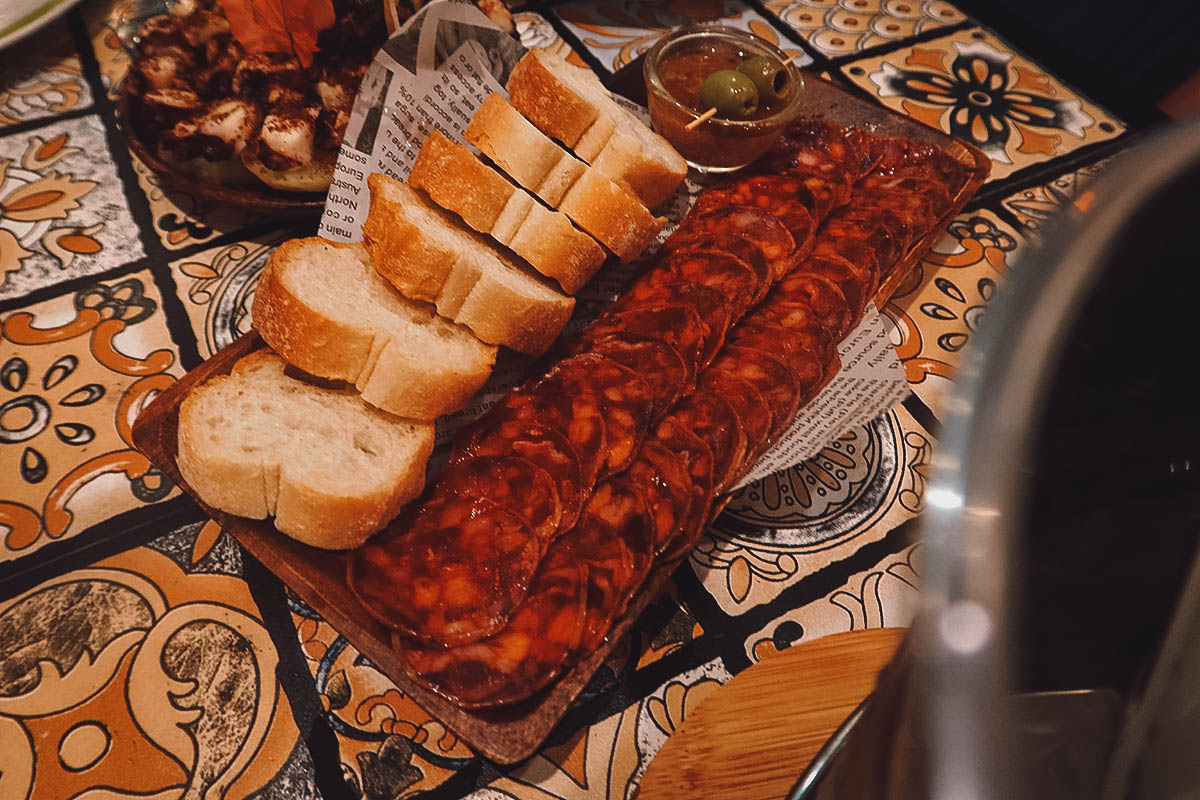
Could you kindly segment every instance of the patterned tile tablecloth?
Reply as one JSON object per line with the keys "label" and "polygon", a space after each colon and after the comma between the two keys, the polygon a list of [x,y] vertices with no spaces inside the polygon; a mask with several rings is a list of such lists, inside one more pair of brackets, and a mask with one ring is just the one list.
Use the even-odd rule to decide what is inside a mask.
{"label": "patterned tile tablecloth", "polygon": [[515,16],[521,40],[559,50],[607,75],[631,61],[667,28],[715,14],[771,40],[847,88],[978,145],[994,160],[991,181],[958,217],[885,309],[914,396],[887,414],[845,433],[810,460],[742,489],[535,757],[510,768],[480,758],[361,658],[342,636],[174,489],[130,444],[131,420],[158,392],[247,329],[255,281],[272,247],[288,236],[313,234],[316,219],[289,222],[246,214],[174,190],[130,155],[115,119],[113,97],[129,61],[114,30],[134,0],[93,0],[0,54],[0,798],[128,797],[398,798],[424,791],[435,798],[628,798],[655,752],[689,711],[734,674],[797,643],[841,631],[908,624],[921,577],[921,550],[911,536],[922,507],[938,419],[962,353],[1013,263],[1060,208],[1084,201],[1086,186],[1128,139],[1128,125],[1040,67],[1035,59],[944,0],[700,0],[581,2],[531,6]]}

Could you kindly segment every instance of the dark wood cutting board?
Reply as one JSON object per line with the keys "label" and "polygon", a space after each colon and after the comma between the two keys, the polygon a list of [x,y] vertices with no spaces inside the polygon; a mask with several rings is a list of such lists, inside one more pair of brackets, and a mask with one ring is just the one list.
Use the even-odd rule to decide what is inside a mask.
{"label": "dark wood cutting board", "polygon": [[[277,532],[269,520],[249,520],[212,509],[197,498],[200,506],[349,640],[354,646],[401,689],[478,752],[501,763],[514,763],[533,754],[636,618],[659,593],[678,562],[659,563],[598,651],[579,663],[554,684],[530,700],[508,708],[492,710],[465,710],[413,682],[403,670],[392,648],[390,632],[365,612],[345,582],[346,555],[307,546]],[[985,180],[990,165],[985,155],[977,149],[897,113],[874,104],[814,75],[805,75],[808,112],[845,125],[860,125],[879,135],[905,136],[941,147],[968,167],[968,179],[954,194],[954,204],[928,234],[910,248],[875,298],[881,306]],[[180,488],[195,496],[179,473],[176,464],[179,404],[190,388],[216,375],[228,374],[237,360],[265,344],[253,330],[213,356],[160,395],[137,419],[132,432],[135,445]]]}

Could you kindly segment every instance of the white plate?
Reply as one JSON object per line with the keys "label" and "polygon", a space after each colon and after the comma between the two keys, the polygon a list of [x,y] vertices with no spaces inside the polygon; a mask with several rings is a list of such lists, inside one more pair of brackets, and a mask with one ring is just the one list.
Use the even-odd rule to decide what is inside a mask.
{"label": "white plate", "polygon": [[5,47],[35,32],[59,17],[80,1],[78,0],[0,0],[0,50]]}

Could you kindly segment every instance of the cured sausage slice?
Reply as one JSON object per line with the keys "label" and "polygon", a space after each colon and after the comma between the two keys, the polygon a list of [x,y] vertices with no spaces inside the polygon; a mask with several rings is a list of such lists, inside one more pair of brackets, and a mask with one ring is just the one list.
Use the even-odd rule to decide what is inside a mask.
{"label": "cured sausage slice", "polygon": [[945,184],[932,178],[920,175],[871,174],[863,178],[860,187],[863,194],[874,196],[880,193],[911,197],[920,197],[929,204],[932,218],[937,219],[951,207],[953,200],[950,190]]}
{"label": "cured sausage slice", "polygon": [[772,414],[770,440],[773,444],[789,424],[798,406],[800,393],[796,377],[786,363],[770,353],[752,348],[732,344],[727,346],[713,364],[712,368],[748,381],[757,388],[767,401]]}
{"label": "cured sausage slice", "polygon": [[724,397],[707,390],[701,390],[682,401],[671,413],[668,418],[695,434],[708,445],[712,455],[713,491],[718,494],[733,484],[746,453],[746,437],[741,428],[740,419],[729,402]]}
{"label": "cured sausage slice", "polygon": [[859,270],[870,273],[870,282],[864,293],[867,297],[872,297],[880,283],[881,271],[891,265],[880,261],[875,251],[869,242],[867,234],[856,226],[835,227],[831,230],[828,225],[813,248],[812,255],[821,257],[832,256],[842,257],[854,264]]}
{"label": "cured sausage slice", "polygon": [[656,557],[669,561],[690,552],[696,539],[707,524],[713,497],[713,460],[711,451],[704,441],[674,421],[666,419],[656,429],[654,436],[657,442],[680,457],[686,465],[692,484],[692,490],[687,510],[678,530],[656,553]]}
{"label": "cured sausage slice", "polygon": [[802,396],[815,394],[814,387],[823,386],[826,375],[839,363],[836,350],[830,351],[823,340],[827,335],[824,331],[792,330],[770,321],[763,321],[754,328],[747,328],[733,343],[743,347],[748,347],[774,354],[784,360],[796,379],[797,386]]}
{"label": "cured sausage slice", "polygon": [[716,290],[729,299],[731,306],[730,322],[736,321],[750,306],[758,291],[758,277],[751,268],[732,256],[714,251],[677,251],[665,256],[660,268],[646,275],[643,280],[652,285],[672,284],[679,282],[697,283]]}
{"label": "cured sausage slice", "polygon": [[638,458],[631,464],[626,473],[631,481],[640,487],[645,498],[653,535],[653,553],[659,552],[682,525],[691,500],[693,486],[687,465],[682,458],[655,439],[647,439]]}
{"label": "cured sausage slice", "polygon": [[640,375],[648,387],[653,398],[653,418],[660,416],[677,401],[687,384],[689,367],[673,346],[666,342],[635,334],[613,332],[592,343],[592,351],[619,363]]}
{"label": "cured sausage slice", "polygon": [[680,251],[714,251],[731,255],[744,263],[752,269],[758,277],[759,289],[751,303],[757,303],[766,293],[774,281],[780,277],[778,273],[788,262],[782,258],[776,262],[769,262],[760,249],[745,239],[732,235],[709,234],[695,237],[686,244],[674,249]]}
{"label": "cured sausage slice", "polygon": [[600,484],[584,512],[591,513],[608,523],[618,537],[622,539],[631,555],[632,568],[622,585],[615,586],[617,605],[610,610],[610,618],[614,618],[622,612],[628,599],[649,573],[654,557],[654,533],[646,498],[640,487],[625,475],[616,475]]}
{"label": "cured sausage slice", "polygon": [[799,271],[786,276],[777,286],[770,303],[807,303],[813,312],[836,340],[840,340],[850,329],[855,313],[837,284],[825,276]]}
{"label": "cured sausage slice", "polygon": [[740,473],[744,474],[745,468],[753,464],[768,448],[772,417],[769,405],[757,388],[749,382],[731,375],[709,369],[701,377],[700,386],[724,397],[738,416],[746,441],[746,452]]}
{"label": "cured sausage slice", "polygon": [[579,648],[582,653],[593,649],[601,642],[611,626],[615,611],[620,605],[623,588],[629,585],[635,570],[634,557],[626,542],[608,523],[592,514],[585,512],[574,530],[568,534],[574,545],[576,556],[587,572],[586,621]]}
{"label": "cured sausage slice", "polygon": [[797,271],[823,276],[834,282],[841,291],[853,314],[851,321],[851,328],[860,320],[868,298],[865,292],[871,277],[870,272],[854,265],[845,258],[829,254],[811,255]]}
{"label": "cured sausage slice", "polygon": [[703,246],[708,241],[725,242],[731,239],[740,239],[758,250],[771,267],[772,281],[777,280],[789,269],[800,246],[780,221],[767,211],[752,206],[728,205],[701,212],[693,209],[663,245],[662,252],[686,249],[692,246]]}
{"label": "cured sausage slice", "polygon": [[724,341],[725,332],[732,323],[732,308],[729,299],[711,287],[685,280],[679,280],[666,283],[638,283],[612,307],[618,311],[641,307],[652,308],[667,304],[681,304],[693,306],[705,328],[704,344],[698,363],[699,368],[708,363]]}
{"label": "cured sausage slice", "polygon": [[434,497],[486,499],[507,510],[514,512],[546,546],[558,531],[561,518],[561,509],[557,487],[548,472],[525,458],[514,454],[498,454],[460,460],[448,466],[439,477],[434,493]]}
{"label": "cured sausage slice", "polygon": [[906,252],[913,233],[903,218],[892,210],[885,207],[864,208],[857,207],[845,210],[837,215],[837,220],[840,225],[857,225],[869,234],[869,240],[875,249],[880,263],[891,266],[898,262]]}
{"label": "cured sausage slice", "polygon": [[526,431],[542,424],[565,434],[580,463],[581,487],[584,491],[589,490],[606,459],[606,431],[599,404],[593,391],[580,395],[572,395],[555,390],[555,384],[551,383],[539,388],[515,390],[500,400],[484,419],[495,416],[492,425],[511,422],[527,426]]}
{"label": "cured sausage slice", "polygon": [[602,413],[606,432],[606,452],[604,462],[597,476],[597,480],[621,470],[631,461],[650,425],[653,399],[650,389],[637,373],[606,357],[593,353],[588,373],[571,372],[555,388],[573,395],[589,391],[594,393]]}
{"label": "cured sausage slice", "polygon": [[353,552],[348,563],[347,583],[372,616],[415,639],[438,646],[451,646],[477,641],[491,635],[503,628],[527,592],[543,552],[542,544],[519,516],[485,499],[444,498],[426,505],[409,528],[400,535],[375,537]]}
{"label": "cured sausage slice", "polygon": [[955,191],[966,182],[966,166],[936,146],[904,137],[869,136],[863,139],[860,148],[870,163],[869,172],[894,175],[898,174],[917,175],[936,180]]}
{"label": "cured sausage slice", "polygon": [[[690,386],[698,371],[708,329],[693,307],[681,303],[670,304],[605,313],[584,331],[583,338],[589,347],[596,341],[613,333],[622,333],[639,335],[665,342],[673,347],[681,357],[688,368],[687,381]],[[663,276],[663,282],[669,281],[671,276]],[[660,275],[657,270],[650,275]]]}
{"label": "cured sausage slice", "polygon": [[694,207],[699,213],[727,205],[741,205],[759,208],[769,212],[781,222],[797,243],[807,241],[816,228],[816,219],[821,219],[828,209],[822,209],[820,199],[814,195],[807,184],[810,180],[823,189],[830,183],[819,178],[805,178],[786,175],[753,175],[728,184],[706,190],[697,197]]}
{"label": "cured sausage slice", "polygon": [[458,440],[450,458],[450,464],[475,457],[516,454],[544,470],[554,482],[559,503],[560,518],[555,533],[561,533],[574,525],[583,504],[582,472],[579,459],[566,434],[547,426],[522,420],[504,419],[498,415],[486,415],[477,423],[464,429],[465,437]]}
{"label": "cured sausage slice", "polygon": [[846,183],[852,183],[861,173],[862,157],[844,128],[836,123],[810,118],[801,118],[790,124],[767,152],[754,166],[765,172],[787,172],[810,166],[824,165],[831,162],[833,166],[827,169],[831,175],[843,176]]}
{"label": "cured sausage slice", "polygon": [[416,680],[465,708],[490,707],[512,704],[531,697],[557,677],[566,666],[568,658],[579,646],[586,622],[587,570],[579,561],[572,543],[565,536],[553,545],[542,562],[530,592],[502,631],[485,640],[446,649],[426,647],[395,637],[394,644],[405,668]]}

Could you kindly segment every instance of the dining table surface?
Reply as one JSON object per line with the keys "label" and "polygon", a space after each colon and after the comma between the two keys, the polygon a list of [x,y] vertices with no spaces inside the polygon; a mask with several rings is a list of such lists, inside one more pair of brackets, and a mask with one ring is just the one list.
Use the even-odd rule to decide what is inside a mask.
{"label": "dining table surface", "polygon": [[1020,48],[1022,33],[969,15],[946,0],[699,0],[526,3],[514,11],[515,33],[525,45],[552,48],[609,80],[674,26],[715,17],[778,44],[802,68],[979,147],[992,161],[988,180],[882,309],[912,395],[882,416],[848,430],[808,460],[741,488],[533,756],[512,766],[482,758],[375,669],[337,630],[202,512],[132,445],[131,426],[139,411],[174,381],[250,328],[254,284],[273,247],[290,237],[315,235],[317,216],[284,217],[248,211],[191,194],[167,182],[132,155],[118,121],[117,99],[130,60],[127,45],[145,2],[86,0],[0,51],[0,798],[170,798],[630,798],[654,755],[690,712],[737,674],[792,647],[840,632],[907,626],[915,612],[923,572],[918,530],[939,423],[955,383],[956,366],[998,291],[1056,214],[1087,210],[1090,182],[1156,118],[1151,109],[1110,111],[1088,96],[1104,88],[1068,84],[1044,64],[1055,55]]}

